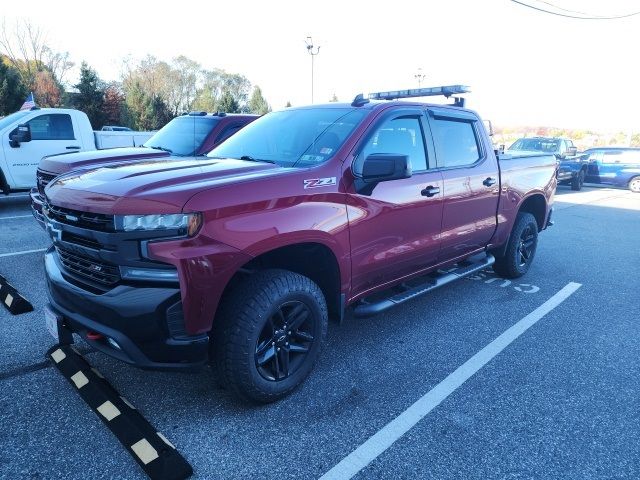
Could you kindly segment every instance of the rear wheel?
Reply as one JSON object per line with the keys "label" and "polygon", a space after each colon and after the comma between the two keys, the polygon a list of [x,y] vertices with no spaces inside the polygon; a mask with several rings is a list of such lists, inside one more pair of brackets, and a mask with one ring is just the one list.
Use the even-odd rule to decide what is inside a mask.
{"label": "rear wheel", "polygon": [[216,320],[217,326],[213,332],[213,351],[211,358],[215,359],[219,379],[241,398],[260,403],[272,402],[286,395],[303,382],[310,372],[318,357],[326,336],[328,317],[325,299],[319,287],[307,277],[285,270],[266,270],[257,273],[237,285],[225,301]]}
{"label": "rear wheel", "polygon": [[632,178],[629,183],[628,185],[630,190],[636,193],[640,193],[640,176],[635,176],[637,177]]}
{"label": "rear wheel", "polygon": [[538,236],[538,225],[534,216],[530,213],[524,212],[518,214],[513,228],[504,255],[496,255],[496,259],[493,267],[494,271],[499,275],[506,278],[518,278],[526,274],[534,258],[537,246]]}
{"label": "rear wheel", "polygon": [[584,170],[580,170],[576,175],[576,176],[572,178],[571,185],[571,189],[575,191],[579,191],[582,189],[584,182],[585,176],[585,172]]}

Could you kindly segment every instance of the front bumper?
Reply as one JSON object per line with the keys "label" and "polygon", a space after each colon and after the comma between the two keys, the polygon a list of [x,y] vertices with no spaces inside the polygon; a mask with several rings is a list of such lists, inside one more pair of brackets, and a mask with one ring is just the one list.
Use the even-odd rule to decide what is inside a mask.
{"label": "front bumper", "polygon": [[92,293],[76,285],[62,271],[55,251],[52,246],[45,255],[45,266],[51,309],[62,318],[66,328],[78,334],[97,350],[130,364],[147,369],[176,370],[196,370],[208,361],[209,338],[206,334],[191,336],[184,332],[179,288],[171,286],[133,286],[121,284],[105,293]]}
{"label": "front bumper", "polygon": [[33,216],[40,226],[42,228],[46,230],[45,219],[42,209],[44,202],[42,197],[37,188],[32,188],[30,192],[31,206]]}

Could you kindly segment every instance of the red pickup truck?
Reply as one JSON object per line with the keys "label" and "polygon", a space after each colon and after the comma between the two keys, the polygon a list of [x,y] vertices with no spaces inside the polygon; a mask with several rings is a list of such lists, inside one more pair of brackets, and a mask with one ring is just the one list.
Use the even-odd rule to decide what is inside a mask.
{"label": "red pickup truck", "polygon": [[201,157],[255,119],[259,115],[195,112],[190,112],[176,117],[147,140],[141,148],[117,148],[93,151],[66,153],[47,156],[40,161],[36,175],[36,187],[30,191],[32,212],[36,220],[44,227],[44,219],[42,212],[44,189],[49,182],[58,175],[72,171],[95,169],[111,164],[118,164],[163,158],[168,159],[179,157]]}
{"label": "red pickup truck", "polygon": [[116,166],[59,176],[45,188],[44,216],[53,244],[45,256],[50,305],[46,315],[48,325],[62,343],[72,341],[71,331],[80,335],[96,349],[142,368],[192,369],[212,362],[223,382],[244,399],[267,403],[287,394],[308,376],[323,345],[329,317],[341,320],[347,307],[357,316],[372,315],[491,265],[499,274],[512,279],[526,273],[534,257],[539,233],[550,224],[558,163],[553,155],[532,154],[496,156],[482,120],[458,98],[452,106],[389,100],[431,95],[451,95],[466,89],[454,86],[382,93],[356,97],[352,104],[331,104],[287,109],[262,116],[212,151],[205,161],[178,159]]}

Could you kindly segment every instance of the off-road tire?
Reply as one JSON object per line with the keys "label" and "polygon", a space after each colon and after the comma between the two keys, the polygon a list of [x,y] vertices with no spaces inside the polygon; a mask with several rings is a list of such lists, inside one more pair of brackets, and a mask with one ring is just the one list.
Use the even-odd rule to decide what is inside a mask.
{"label": "off-road tire", "polygon": [[[287,395],[304,381],[311,371],[322,349],[326,336],[328,321],[328,314],[325,298],[319,286],[305,276],[285,270],[271,269],[253,274],[233,287],[232,291],[224,298],[212,332],[212,351],[210,357],[213,361],[219,381],[241,399],[254,403],[267,403],[275,401]],[[278,310],[291,305],[301,305],[308,310],[309,325],[312,331],[313,339],[302,361],[290,376],[276,380],[264,378],[258,365],[258,342],[272,316],[277,314]]]}
{"label": "off-road tire", "polygon": [[[493,270],[502,277],[512,279],[518,278],[526,274],[534,258],[537,247],[538,235],[538,225],[535,218],[531,213],[525,212],[519,212],[516,218],[504,255],[495,255],[495,262],[493,265]],[[528,249],[528,255],[526,261],[523,261],[522,247],[525,242],[523,236],[527,238],[526,243],[532,241]]]}
{"label": "off-road tire", "polygon": [[584,168],[577,173],[575,177],[572,178],[571,183],[571,189],[574,191],[579,191],[582,189],[584,182],[585,177],[585,173]]}

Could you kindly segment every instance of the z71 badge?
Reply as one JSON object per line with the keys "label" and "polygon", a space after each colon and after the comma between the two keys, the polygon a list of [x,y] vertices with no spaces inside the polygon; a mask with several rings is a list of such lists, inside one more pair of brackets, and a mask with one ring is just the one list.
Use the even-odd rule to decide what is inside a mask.
{"label": "z71 badge", "polygon": [[336,185],[336,177],[324,177],[326,178],[306,179],[304,181],[304,189],[323,187],[327,186]]}

